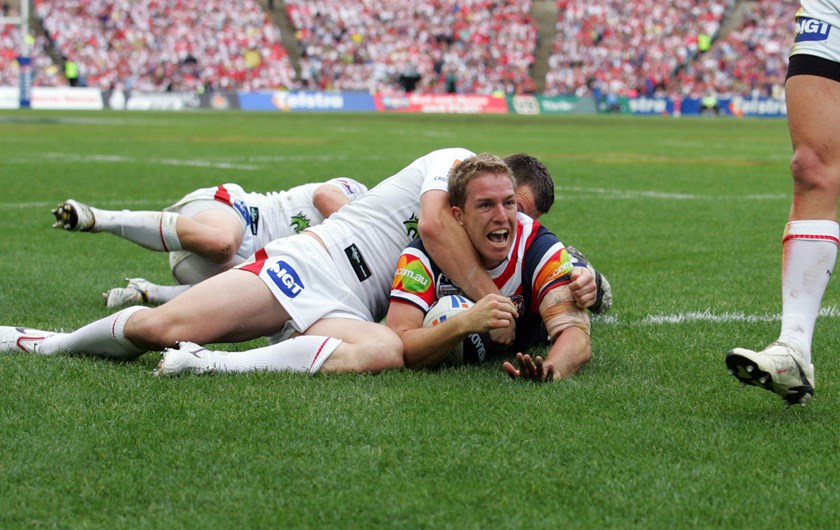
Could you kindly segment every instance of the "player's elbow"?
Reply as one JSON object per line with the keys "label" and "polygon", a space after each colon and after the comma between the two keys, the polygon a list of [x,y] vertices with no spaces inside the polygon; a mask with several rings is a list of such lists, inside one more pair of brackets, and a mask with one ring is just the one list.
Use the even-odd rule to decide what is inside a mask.
{"label": "player's elbow", "polygon": [[591,342],[588,334],[580,333],[581,336],[576,337],[576,343],[572,349],[567,368],[562,375],[566,377],[574,375],[586,365],[592,358]]}
{"label": "player's elbow", "polygon": [[348,198],[332,186],[327,184],[317,187],[313,195],[313,206],[326,218],[349,202]]}
{"label": "player's elbow", "polygon": [[434,216],[424,216],[419,219],[418,224],[418,230],[419,234],[427,248],[442,240],[442,235],[445,229],[442,220]]}

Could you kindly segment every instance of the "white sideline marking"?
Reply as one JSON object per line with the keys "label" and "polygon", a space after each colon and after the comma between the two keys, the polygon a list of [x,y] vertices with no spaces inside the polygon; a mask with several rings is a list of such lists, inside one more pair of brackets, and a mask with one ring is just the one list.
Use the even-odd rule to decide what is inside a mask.
{"label": "white sideline marking", "polygon": [[102,154],[86,155],[80,155],[68,153],[44,153],[44,157],[52,159],[68,161],[94,162],[117,163],[140,163],[166,165],[217,168],[223,169],[256,170],[261,168],[259,166],[248,164],[235,164],[228,162],[213,162],[202,160],[155,159],[140,159],[117,155],[106,155]]}
{"label": "white sideline marking", "polygon": [[[118,207],[139,206],[144,206],[144,209],[159,210],[163,207],[158,205],[161,201],[151,201],[147,199],[139,199],[135,200],[127,199],[115,200],[102,201],[95,206],[109,207],[108,209],[113,209]],[[0,204],[0,209],[25,209],[54,208],[60,201],[56,200],[51,202],[45,201],[21,203],[10,203]],[[163,201],[167,205],[173,204],[178,199],[173,199],[168,201]]]}
{"label": "white sideline marking", "polygon": [[224,162],[213,162],[198,160],[190,160],[162,159],[158,160],[152,159],[147,162],[158,163],[164,165],[200,167],[208,167],[226,169],[256,170],[260,167],[253,165],[236,164]]}
{"label": "white sideline marking", "polygon": [[564,199],[563,192],[571,192],[577,194],[574,198],[578,198],[582,195],[595,195],[602,199],[609,199],[628,200],[642,198],[668,200],[716,200],[725,199],[772,200],[789,199],[790,197],[785,194],[754,194],[743,196],[724,196],[706,195],[682,193],[671,193],[652,191],[635,191],[599,188],[591,188],[564,186],[555,186],[555,192],[557,199]]}
{"label": "white sideline marking", "polygon": [[[718,314],[714,313],[709,309],[702,311],[682,313],[667,315],[649,315],[639,320],[623,320],[614,315],[594,316],[592,321],[599,324],[616,325],[620,324],[637,325],[661,325],[678,324],[694,322],[708,322],[719,323],[742,322],[754,323],[761,322],[775,322],[781,320],[781,314],[763,315],[752,315],[736,312],[726,312]],[[840,308],[833,306],[827,306],[820,309],[819,318],[840,318]]]}

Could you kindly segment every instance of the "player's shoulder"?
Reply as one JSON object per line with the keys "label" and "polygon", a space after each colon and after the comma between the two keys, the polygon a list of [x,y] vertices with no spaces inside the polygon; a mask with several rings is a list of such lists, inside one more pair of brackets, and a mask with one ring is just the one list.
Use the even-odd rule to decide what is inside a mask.
{"label": "player's shoulder", "polygon": [[517,229],[519,233],[519,238],[520,244],[524,245],[526,250],[532,246],[537,241],[543,244],[552,245],[559,242],[559,238],[548,228],[539,221],[530,217],[521,212],[517,214]]}
{"label": "player's shoulder", "polygon": [[435,150],[419,158],[415,163],[433,165],[442,164],[450,166],[475,155],[475,153],[467,149],[458,147],[452,147]]}

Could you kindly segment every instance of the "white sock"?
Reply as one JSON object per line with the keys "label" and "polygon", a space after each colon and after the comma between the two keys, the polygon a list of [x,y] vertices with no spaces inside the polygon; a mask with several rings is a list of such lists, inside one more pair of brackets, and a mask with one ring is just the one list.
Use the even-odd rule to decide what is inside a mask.
{"label": "white sock", "polygon": [[119,211],[103,210],[91,207],[95,218],[94,232],[107,232],[131,241],[147,249],[159,251],[170,251],[183,250],[176,232],[176,222],[179,214],[171,212],[135,211],[125,210]]}
{"label": "white sock", "polygon": [[303,335],[275,344],[260,348],[239,352],[227,352],[207,350],[200,356],[219,373],[228,373],[262,371],[284,371],[316,373],[342,342],[337,338],[309,335]]}
{"label": "white sock", "polygon": [[39,353],[46,355],[61,352],[77,354],[89,354],[118,359],[133,359],[147,351],[136,346],[127,339],[124,334],[124,327],[129,317],[139,311],[149,308],[141,306],[132,306],[99,320],[89,324],[71,333],[57,335],[45,339],[40,348]]}
{"label": "white sock", "polygon": [[163,285],[149,284],[147,291],[148,297],[148,301],[150,304],[159,305],[167,302],[189,289],[192,285],[165,286]]}
{"label": "white sock", "polygon": [[822,298],[833,270],[840,241],[840,226],[836,221],[791,221],[786,226],[783,244],[782,289],[783,312],[780,339],[797,347],[803,354],[805,363],[812,364],[811,346],[814,328]]}

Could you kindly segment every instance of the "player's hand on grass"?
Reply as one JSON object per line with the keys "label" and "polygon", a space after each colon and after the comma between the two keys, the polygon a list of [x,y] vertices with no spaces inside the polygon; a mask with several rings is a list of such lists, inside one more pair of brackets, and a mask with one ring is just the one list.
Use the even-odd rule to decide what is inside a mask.
{"label": "player's hand on grass", "polygon": [[503,368],[510,377],[515,380],[519,379],[537,382],[549,382],[560,378],[552,363],[546,363],[540,355],[533,358],[527,354],[517,353],[515,360],[516,366],[508,361],[503,364]]}

